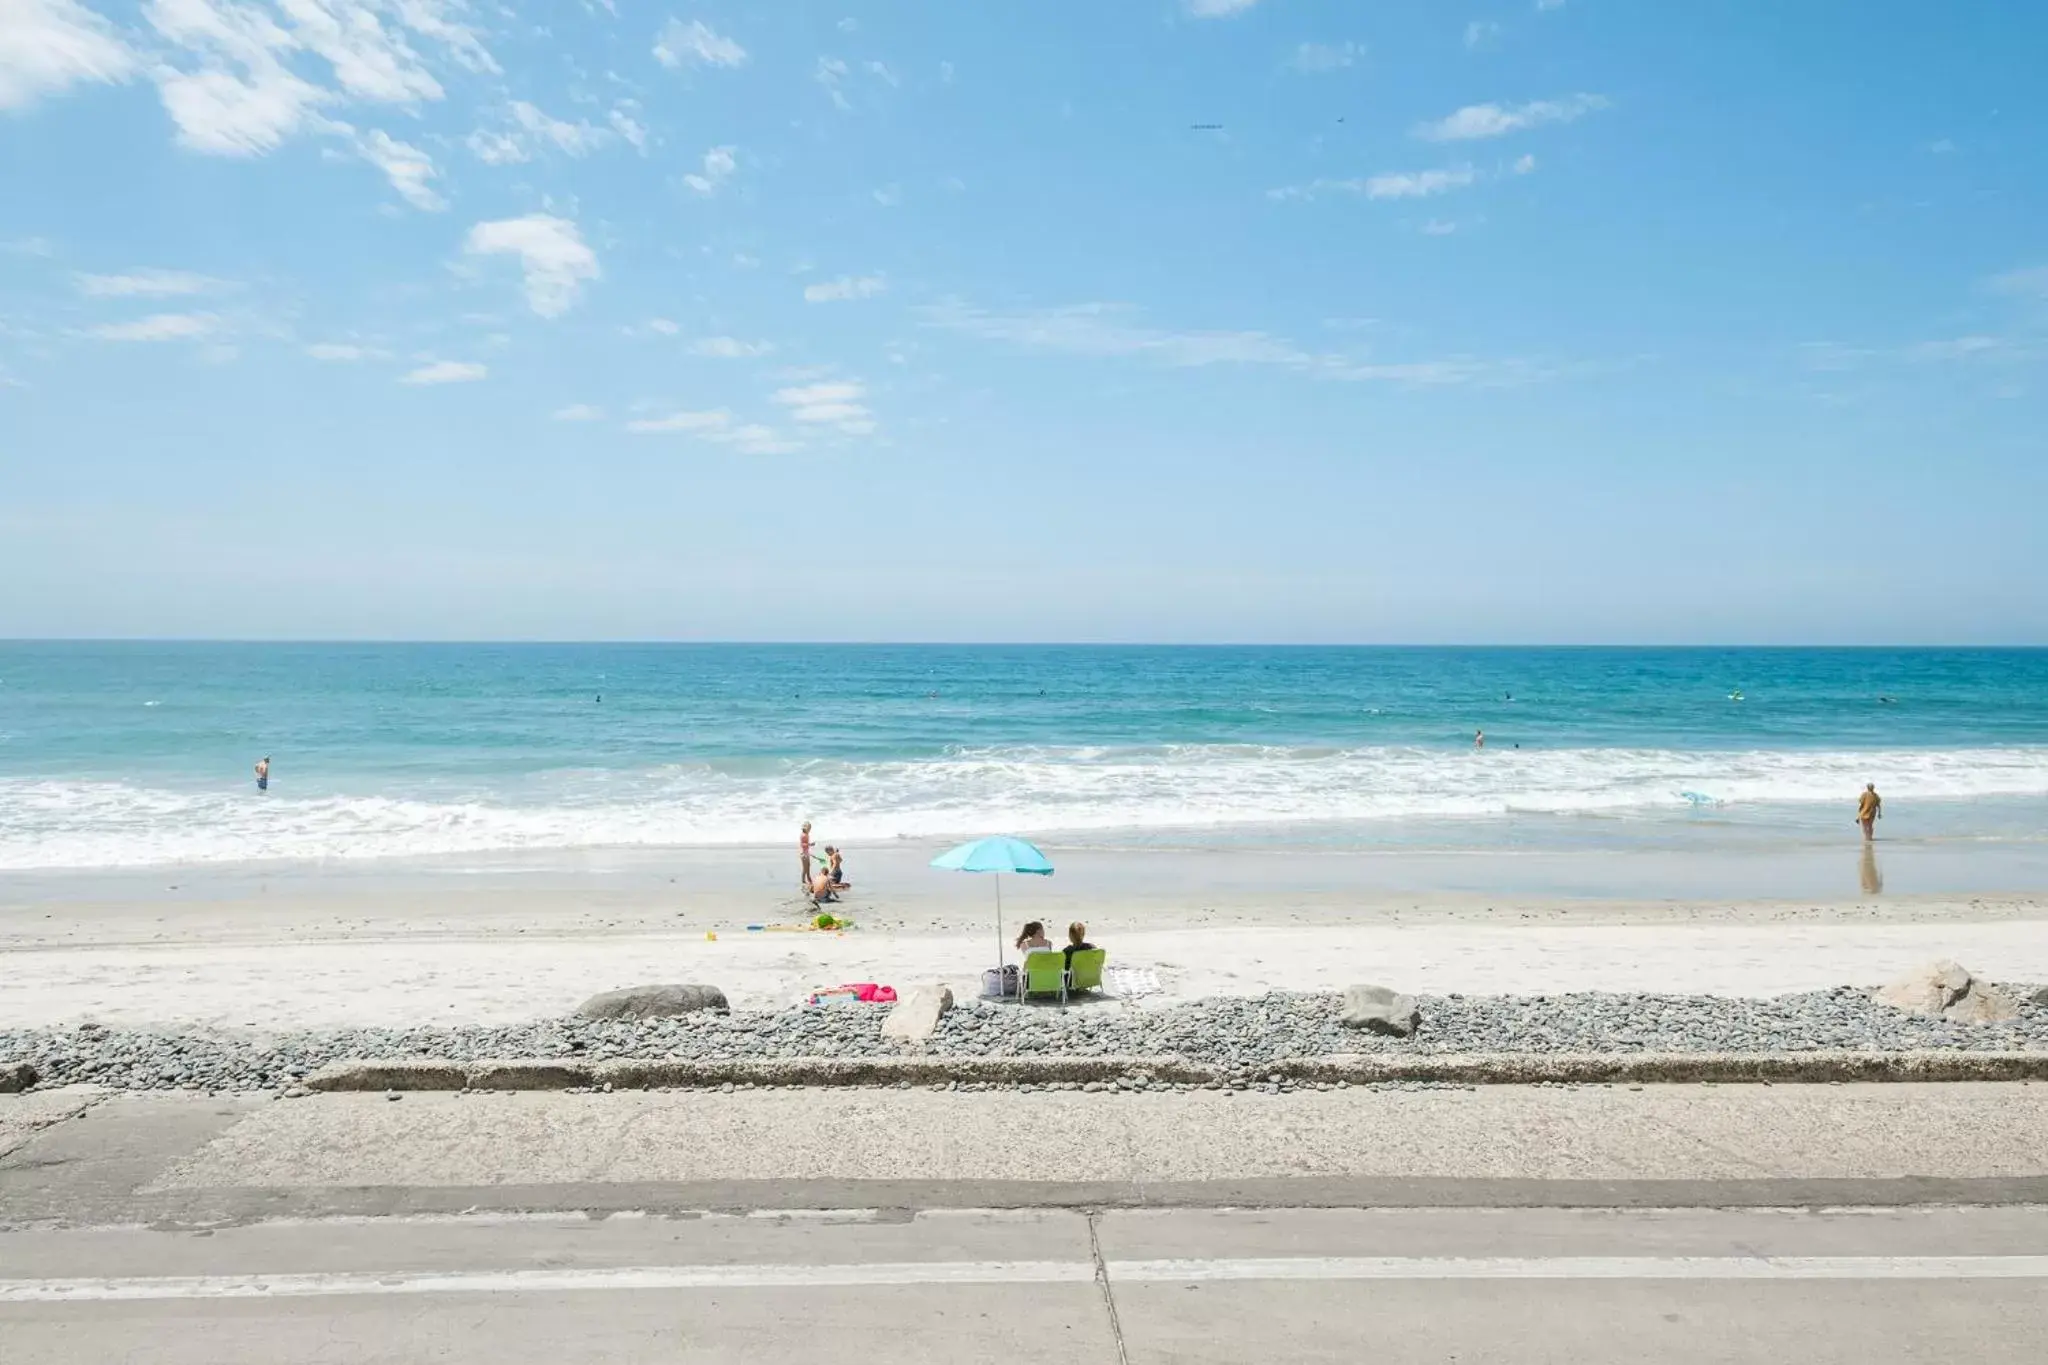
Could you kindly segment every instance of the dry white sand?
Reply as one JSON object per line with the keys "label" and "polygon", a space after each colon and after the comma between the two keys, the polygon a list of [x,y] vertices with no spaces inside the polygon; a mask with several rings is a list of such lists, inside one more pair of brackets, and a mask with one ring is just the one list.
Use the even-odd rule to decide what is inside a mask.
{"label": "dry white sand", "polygon": [[[862,858],[859,887],[843,907],[860,927],[844,934],[748,932],[748,922],[794,921],[804,908],[786,887],[780,858],[742,851],[567,867],[256,869],[144,874],[116,880],[0,884],[0,1026],[42,1026],[90,1018],[111,1025],[197,1025],[258,1028],[511,1022],[567,1012],[596,991],[657,980],[716,983],[739,1008],[784,1006],[814,988],[852,981],[946,982],[965,997],[997,956],[992,879],[942,875],[923,868],[930,850],[901,848]],[[1506,993],[1631,990],[1757,995],[1881,982],[1931,957],[1954,957],[1992,980],[2048,981],[2048,897],[1855,896],[1790,902],[1525,895],[1498,889],[1397,892],[1359,875],[1359,860],[1302,854],[1080,854],[1063,857],[1057,878],[1003,878],[1009,934],[1028,916],[1049,921],[1056,940],[1069,919],[1084,918],[1113,963],[1153,969],[1163,990],[1147,1003],[1211,995],[1334,989],[1363,980],[1427,992]]]}

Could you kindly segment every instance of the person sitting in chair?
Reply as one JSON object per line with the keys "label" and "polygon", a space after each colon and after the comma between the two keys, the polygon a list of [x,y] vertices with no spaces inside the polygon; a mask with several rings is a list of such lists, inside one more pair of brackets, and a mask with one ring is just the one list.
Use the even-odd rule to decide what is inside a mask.
{"label": "person sitting in chair", "polygon": [[1046,936],[1043,921],[1030,921],[1024,925],[1022,933],[1014,943],[1018,951],[1026,953],[1036,950],[1050,950],[1052,945]]}
{"label": "person sitting in chair", "polygon": [[1086,925],[1080,922],[1072,922],[1068,928],[1068,944],[1063,950],[1066,964],[1070,969],[1073,956],[1076,952],[1092,950],[1094,946],[1086,941]]}

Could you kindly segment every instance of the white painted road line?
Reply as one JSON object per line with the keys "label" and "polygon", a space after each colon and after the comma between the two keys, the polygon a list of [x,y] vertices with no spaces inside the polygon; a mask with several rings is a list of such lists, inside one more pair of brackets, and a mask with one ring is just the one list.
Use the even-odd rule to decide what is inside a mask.
{"label": "white painted road line", "polygon": [[[405,1295],[558,1293],[583,1291],[765,1289],[796,1287],[935,1287],[993,1284],[1087,1284],[1095,1274],[1091,1261],[980,1261],[849,1264],[756,1264],[437,1272],[268,1274],[257,1275],[0,1281],[0,1304]],[[1325,1258],[1185,1259],[1108,1262],[1111,1283],[1185,1283],[1249,1281],[1610,1280],[1901,1280],[2048,1279],[2048,1255],[2005,1256],[1397,1258]]]}

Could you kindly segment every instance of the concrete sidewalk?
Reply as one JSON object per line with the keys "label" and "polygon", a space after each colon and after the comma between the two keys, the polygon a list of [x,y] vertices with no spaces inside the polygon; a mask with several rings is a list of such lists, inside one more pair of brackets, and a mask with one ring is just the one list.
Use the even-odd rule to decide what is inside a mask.
{"label": "concrete sidewalk", "polygon": [[711,1092],[328,1095],[294,1101],[66,1092],[0,1100],[0,1116],[29,1102],[83,1111],[33,1132],[0,1161],[0,1223],[239,1222],[269,1217],[466,1210],[1223,1206],[1490,1204],[1902,1204],[1934,1199],[2048,1203],[2048,1084],[1487,1087],[1471,1090],[1093,1094],[859,1089]]}

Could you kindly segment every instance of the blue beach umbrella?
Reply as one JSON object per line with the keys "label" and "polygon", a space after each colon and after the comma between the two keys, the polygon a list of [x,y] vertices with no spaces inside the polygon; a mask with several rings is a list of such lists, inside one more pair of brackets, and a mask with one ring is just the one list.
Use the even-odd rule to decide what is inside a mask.
{"label": "blue beach umbrella", "polygon": [[1053,865],[1036,846],[1027,841],[1006,836],[991,836],[960,845],[934,858],[929,865],[944,870],[996,874],[996,925],[998,933],[998,974],[999,980],[1004,961],[1004,943],[1000,891],[1000,874],[1007,872],[1050,876],[1054,870]]}

